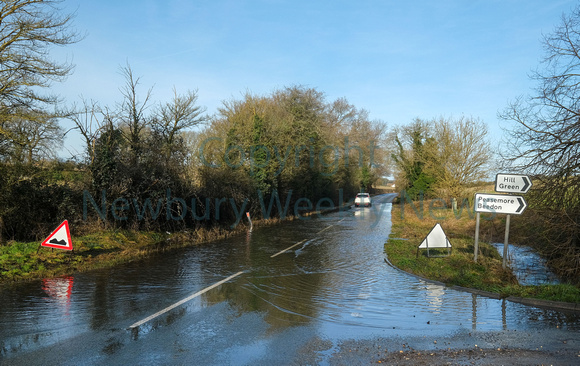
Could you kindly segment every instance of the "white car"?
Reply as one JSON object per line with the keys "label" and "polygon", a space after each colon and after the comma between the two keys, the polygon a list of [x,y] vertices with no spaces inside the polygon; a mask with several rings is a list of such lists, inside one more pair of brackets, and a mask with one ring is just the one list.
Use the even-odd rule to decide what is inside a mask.
{"label": "white car", "polygon": [[356,196],[354,203],[356,208],[357,207],[362,206],[369,207],[372,205],[371,200],[370,194],[368,193],[358,193]]}

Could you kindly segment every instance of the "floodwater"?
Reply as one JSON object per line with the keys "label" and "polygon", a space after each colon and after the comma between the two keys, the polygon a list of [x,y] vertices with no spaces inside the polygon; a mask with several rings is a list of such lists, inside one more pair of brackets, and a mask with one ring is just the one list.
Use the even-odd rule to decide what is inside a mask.
{"label": "floodwater", "polygon": [[[490,299],[428,283],[390,267],[385,263],[384,245],[390,233],[392,194],[376,197],[372,208],[355,208],[258,229],[251,233],[212,243],[156,255],[144,260],[108,269],[0,288],[0,363],[13,364],[234,364],[329,364],[345,341],[381,338],[397,339],[449,337],[455,334],[512,334],[549,334],[579,342],[580,317],[572,314],[534,308],[501,300]],[[190,296],[188,301],[136,327],[132,326]],[[208,290],[203,290],[233,275],[231,280]]]}
{"label": "floodwater", "polygon": [[[558,278],[548,267],[545,260],[531,247],[508,244],[508,264],[516,276],[520,284],[525,285],[557,284],[560,283]],[[492,245],[498,250],[499,254],[503,257],[504,243],[493,243]]]}

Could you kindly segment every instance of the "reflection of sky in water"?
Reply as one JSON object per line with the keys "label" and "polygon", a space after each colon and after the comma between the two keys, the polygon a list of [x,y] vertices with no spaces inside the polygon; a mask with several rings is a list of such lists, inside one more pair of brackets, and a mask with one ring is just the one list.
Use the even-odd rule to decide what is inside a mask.
{"label": "reflection of sky in water", "polygon": [[[532,248],[524,246],[517,246],[509,244],[508,247],[508,264],[512,269],[517,278],[521,285],[555,284],[559,283],[557,276],[549,270],[544,259],[539,256]],[[492,245],[496,248],[503,258],[504,243],[493,243]]]}
{"label": "reflection of sky in water", "polygon": [[[503,300],[492,299],[431,284],[418,280],[408,284],[413,290],[394,297],[390,290],[382,291],[373,291],[373,295],[365,302],[359,302],[354,314],[345,308],[340,317],[323,314],[320,318],[330,320],[321,324],[322,333],[332,339],[348,339],[353,337],[394,336],[445,336],[461,330],[476,331],[527,330],[541,330],[551,328],[568,328],[572,330],[580,330],[580,324],[577,317],[569,317],[559,312],[534,308]],[[399,285],[403,285],[407,279],[402,279]],[[383,284],[378,283],[379,288]]]}

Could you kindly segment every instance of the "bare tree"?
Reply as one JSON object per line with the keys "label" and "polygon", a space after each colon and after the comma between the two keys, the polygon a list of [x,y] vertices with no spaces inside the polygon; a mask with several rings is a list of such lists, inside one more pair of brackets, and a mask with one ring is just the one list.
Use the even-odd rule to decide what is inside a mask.
{"label": "bare tree", "polygon": [[436,180],[435,189],[439,195],[457,199],[464,198],[465,188],[470,184],[486,179],[489,174],[489,166],[492,156],[491,146],[487,138],[487,125],[479,119],[462,117],[456,120],[441,118],[433,123],[433,136],[437,144],[436,156],[429,161],[437,163],[429,168]]}
{"label": "bare tree", "polygon": [[[17,116],[21,119],[31,120],[43,106],[56,103],[59,98],[49,94],[42,94],[42,90],[48,88],[53,81],[61,81],[72,71],[72,65],[66,62],[60,63],[55,61],[49,57],[50,48],[54,46],[62,46],[77,42],[80,38],[77,33],[70,29],[71,15],[60,15],[57,5],[63,1],[57,0],[12,0],[0,2],[0,121],[5,121],[18,113],[25,112],[29,114]],[[0,122],[0,134],[10,138],[10,135]]]}
{"label": "bare tree", "polygon": [[327,122],[328,128],[335,130],[340,130],[349,126],[357,117],[358,111],[354,105],[350,104],[346,98],[342,97],[337,99],[329,106]]}
{"label": "bare tree", "polygon": [[544,37],[544,46],[546,54],[538,70],[534,71],[533,78],[539,83],[534,95],[527,97],[519,97],[504,110],[500,117],[505,120],[513,123],[508,131],[510,144],[509,155],[503,158],[515,169],[535,175],[537,179],[543,182],[543,200],[551,205],[563,208],[580,208],[580,117],[580,6],[569,15],[564,15],[561,23],[553,33]]}
{"label": "bare tree", "polygon": [[196,105],[198,97],[197,91],[189,91],[184,95],[179,95],[174,87],[174,96],[171,101],[160,105],[157,110],[156,116],[153,121],[153,128],[159,132],[168,148],[169,155],[176,138],[180,132],[202,124],[208,119],[202,114],[207,110],[200,106]]}
{"label": "bare tree", "polygon": [[492,156],[491,148],[487,139],[487,127],[481,120],[463,117],[458,119],[441,118],[428,121],[417,119],[409,125],[393,130],[393,160],[398,170],[397,182],[408,190],[411,197],[417,197],[417,193],[433,194],[449,200],[463,197],[467,185],[485,179],[488,175],[488,165]]}
{"label": "bare tree", "polygon": [[12,122],[9,128],[12,139],[12,146],[10,154],[13,161],[31,164],[41,158],[53,158],[55,148],[58,148],[62,144],[63,134],[57,120],[48,116],[37,115],[33,120],[17,119]]}
{"label": "bare tree", "polygon": [[128,65],[121,68],[121,73],[125,78],[125,85],[121,90],[122,94],[124,98],[119,107],[119,117],[126,130],[124,134],[134,158],[140,156],[143,139],[143,134],[149,123],[148,118],[145,114],[152,94],[152,88],[148,90],[143,100],[139,100],[138,87],[140,83],[140,78],[136,78],[133,74],[132,68]]}
{"label": "bare tree", "polygon": [[538,84],[533,95],[518,98],[507,107],[500,116],[507,122],[511,122],[508,132],[510,145],[509,156],[504,157],[512,169],[535,175],[534,188],[530,194],[530,204],[542,212],[533,228],[538,230],[535,237],[540,239],[557,270],[577,282],[580,271],[580,6],[570,13],[562,16],[561,22],[552,33],[544,37],[545,58],[532,76]]}
{"label": "bare tree", "polygon": [[72,130],[78,130],[84,140],[86,147],[86,155],[90,164],[94,163],[95,153],[95,146],[96,140],[100,134],[100,131],[103,124],[100,118],[103,114],[97,102],[93,101],[82,100],[82,106],[80,107],[73,106],[71,111],[66,113],[68,119],[74,122],[75,127],[65,133],[65,135]]}

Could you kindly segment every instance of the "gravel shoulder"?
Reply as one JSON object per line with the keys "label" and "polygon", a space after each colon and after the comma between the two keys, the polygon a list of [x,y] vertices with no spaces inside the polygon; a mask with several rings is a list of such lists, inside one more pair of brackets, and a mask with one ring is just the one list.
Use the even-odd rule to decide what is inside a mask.
{"label": "gravel shoulder", "polygon": [[377,361],[378,364],[401,365],[523,365],[552,365],[556,364],[565,365],[571,365],[580,363],[580,358],[575,352],[569,351],[557,351],[553,352],[524,350],[520,349],[483,349],[458,350],[446,350],[434,352],[427,352],[413,351],[389,354],[387,357]]}
{"label": "gravel shoulder", "polygon": [[580,364],[580,336],[570,338],[570,332],[562,332],[558,330],[541,331],[537,330],[523,332],[510,330],[486,332],[461,330],[455,334],[442,337],[410,337],[378,338],[370,340],[353,340],[341,342],[329,360],[329,365],[364,365],[375,364],[398,365],[576,365]]}

